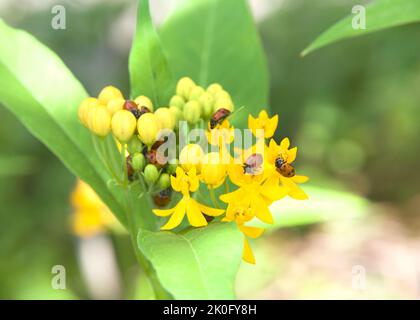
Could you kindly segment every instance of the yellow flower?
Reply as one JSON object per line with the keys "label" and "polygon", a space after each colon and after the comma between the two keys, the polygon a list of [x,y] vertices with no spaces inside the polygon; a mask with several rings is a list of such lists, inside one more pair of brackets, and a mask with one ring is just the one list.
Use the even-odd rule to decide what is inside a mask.
{"label": "yellow flower", "polygon": [[134,101],[138,106],[139,108],[143,107],[147,107],[152,113],[154,109],[154,107],[152,102],[147,96],[143,96],[143,95],[135,98]]}
{"label": "yellow flower", "polygon": [[184,170],[188,171],[194,167],[195,169],[198,174],[201,170],[201,161],[204,155],[204,153],[200,145],[196,144],[187,144],[181,151],[179,157],[179,162]]}
{"label": "yellow flower", "polygon": [[208,124],[208,129],[205,133],[209,144],[214,145],[218,145],[220,150],[228,144],[231,144],[234,140],[234,127],[230,125],[230,124],[228,120],[224,120],[221,124],[217,125],[214,129],[210,129],[210,121]]}
{"label": "yellow flower", "polygon": [[137,121],[137,126],[139,137],[142,142],[148,146],[152,145],[156,140],[161,129],[157,116],[153,113],[144,113]]}
{"label": "yellow flower", "polygon": [[123,98],[123,96],[120,90],[115,87],[111,86],[107,86],[103,88],[99,94],[98,97],[99,102],[103,105],[107,105],[110,100],[119,98]]}
{"label": "yellow flower", "polygon": [[276,159],[281,158],[284,163],[291,164],[296,159],[297,151],[297,147],[289,149],[290,147],[290,141],[288,138],[284,138],[279,145],[271,138],[268,149],[267,161],[268,165],[268,170],[284,187],[288,189],[288,195],[295,199],[300,200],[304,200],[309,198],[306,194],[297,184],[306,182],[309,178],[305,176],[299,175],[295,175],[291,177],[286,177],[279,173],[275,165]]}
{"label": "yellow flower", "polygon": [[74,213],[72,219],[72,229],[75,234],[81,237],[88,237],[104,231],[108,227],[118,225],[118,222],[107,207],[96,194],[90,186],[80,180],[78,180],[76,187],[71,196],[71,202],[74,209]]}
{"label": "yellow flower", "polygon": [[234,164],[230,166],[228,171],[230,180],[239,187],[237,190],[220,196],[220,199],[224,202],[228,204],[228,208],[234,206],[238,199],[244,199],[245,204],[250,208],[250,214],[256,217],[266,223],[273,223],[273,219],[268,207],[272,202],[278,200],[287,195],[287,189],[278,185],[278,180],[271,178],[265,179],[263,174],[251,175],[244,173],[244,169],[242,165]]}
{"label": "yellow flower", "polygon": [[170,109],[166,107],[162,107],[157,109],[154,113],[157,118],[158,122],[162,125],[161,126],[162,129],[166,129],[173,130],[175,126],[175,120],[176,120],[174,115],[170,110]]}
{"label": "yellow flower", "polygon": [[264,136],[265,138],[269,138],[273,136],[278,124],[278,115],[276,115],[271,118],[269,118],[267,112],[263,109],[259,114],[258,118],[255,118],[251,115],[249,115],[248,120],[248,126],[249,128],[256,137],[258,133],[257,129],[264,130]]}
{"label": "yellow flower", "polygon": [[174,190],[182,193],[183,197],[174,208],[165,210],[155,209],[152,211],[158,216],[164,217],[171,216],[169,220],[165,225],[161,227],[161,230],[170,230],[175,228],[180,225],[186,214],[190,225],[197,227],[202,227],[208,224],[203,214],[203,213],[209,216],[218,216],[223,214],[224,210],[216,209],[204,205],[190,197],[190,192],[194,192],[198,190],[199,186],[199,179],[196,173],[195,167],[194,167],[186,173],[182,168],[177,167],[176,172],[176,176],[171,176],[171,185]]}
{"label": "yellow flower", "polygon": [[239,229],[244,235],[244,239],[243,260],[249,263],[255,264],[255,258],[252,251],[251,247],[248,241],[247,237],[254,238],[261,236],[265,229],[256,227],[248,226],[243,225],[254,218],[254,214],[250,208],[249,203],[246,198],[240,197],[239,192],[236,196],[236,200],[229,205],[226,214],[222,221],[231,222],[235,221],[237,224]]}
{"label": "yellow flower", "polygon": [[221,156],[218,152],[213,152],[206,154],[203,158],[201,162],[201,173],[200,177],[203,182],[207,185],[209,189],[218,187],[225,181],[226,175],[226,164],[223,163]]}
{"label": "yellow flower", "polygon": [[111,125],[112,131],[115,137],[121,142],[128,142],[132,137],[136,129],[136,119],[134,115],[130,111],[124,110],[118,110],[112,117]]}
{"label": "yellow flower", "polygon": [[110,132],[111,128],[111,116],[108,110],[105,106],[98,106],[92,111],[91,118],[89,129],[95,134],[99,136],[104,137]]}

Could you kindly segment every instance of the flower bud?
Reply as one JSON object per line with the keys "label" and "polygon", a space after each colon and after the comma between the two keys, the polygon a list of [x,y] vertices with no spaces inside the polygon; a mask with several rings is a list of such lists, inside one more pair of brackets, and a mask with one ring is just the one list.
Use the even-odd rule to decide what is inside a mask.
{"label": "flower bud", "polygon": [[158,183],[158,188],[161,189],[165,189],[169,187],[171,185],[170,178],[169,174],[165,173],[162,173],[159,178]]}
{"label": "flower bud", "polygon": [[117,98],[115,99],[111,99],[107,104],[107,108],[111,115],[112,115],[118,111],[123,109],[123,108],[125,101],[123,98]]}
{"label": "flower bud", "polygon": [[148,164],[144,169],[144,177],[146,182],[149,186],[154,184],[158,179],[159,178],[159,174],[158,170],[155,165],[151,164]]}
{"label": "flower bud", "polygon": [[89,98],[84,99],[81,103],[78,110],[78,116],[80,120],[85,127],[88,127],[88,113],[90,108],[99,105],[99,101],[95,98],[91,97],[87,97]]}
{"label": "flower bud", "polygon": [[157,109],[154,113],[157,118],[158,122],[160,123],[160,127],[163,129],[168,129],[173,130],[175,126],[175,118],[172,112],[166,107],[162,107]]}
{"label": "flower bud", "polygon": [[208,185],[209,188],[216,188],[222,184],[225,180],[226,174],[227,169],[225,164],[221,161],[223,160],[218,152],[212,152],[207,154],[202,158],[201,165],[201,175],[200,177],[203,182]]}
{"label": "flower bud", "polygon": [[181,96],[175,95],[171,98],[169,105],[172,106],[179,108],[181,110],[182,110],[185,104],[185,103],[184,99]]}
{"label": "flower bud", "polygon": [[223,91],[223,87],[219,84],[218,83],[214,83],[210,85],[209,85],[207,89],[207,93],[208,92],[213,95],[216,95],[219,91]]}
{"label": "flower bud", "polygon": [[214,99],[213,95],[207,92],[205,92],[200,96],[199,101],[201,108],[201,113],[204,119],[209,119],[212,115],[213,113]]}
{"label": "flower bud", "polygon": [[214,96],[216,101],[217,100],[222,99],[226,99],[231,100],[231,96],[230,95],[227,91],[223,90],[220,91],[218,91]]}
{"label": "flower bud", "polygon": [[201,160],[204,154],[202,148],[197,144],[188,144],[182,149],[179,157],[179,161],[182,167],[185,171],[189,171],[192,167],[196,167],[197,172],[199,172],[201,168]]}
{"label": "flower bud", "polygon": [[93,133],[99,136],[104,137],[110,132],[111,126],[111,116],[108,111],[106,107],[102,106],[98,106],[93,110],[95,110],[92,114],[92,118],[90,124],[90,128]]}
{"label": "flower bud", "polygon": [[214,106],[213,112],[215,112],[220,109],[223,108],[228,110],[231,112],[235,111],[234,110],[234,106],[232,101],[229,97],[229,99],[225,98],[220,98],[215,101]]}
{"label": "flower bud", "polygon": [[176,168],[178,167],[179,163],[180,162],[176,159],[174,159],[170,161],[168,165],[167,170],[168,174],[172,175],[176,173]]}
{"label": "flower bud", "polygon": [[199,86],[195,86],[191,91],[189,96],[189,100],[199,100],[200,96],[205,92],[203,88]]}
{"label": "flower bud", "polygon": [[187,77],[182,77],[178,82],[176,89],[176,94],[184,98],[184,99],[188,99],[191,91],[194,88],[195,84],[193,80],[191,78]]}
{"label": "flower bud", "polygon": [[134,115],[130,112],[126,110],[120,110],[115,113],[112,118],[111,127],[112,125],[112,131],[115,137],[121,142],[128,142],[134,134],[136,127],[136,119]]}
{"label": "flower bud", "polygon": [[105,86],[107,87],[103,88],[99,94],[98,98],[100,103],[104,105],[107,105],[110,100],[119,98],[123,98],[123,96],[120,90],[112,86]]}
{"label": "flower bud", "polygon": [[183,114],[182,110],[177,107],[173,106],[169,107],[169,109],[170,111],[174,117],[175,123],[175,129],[178,129],[179,125],[179,120],[180,122],[183,118]]}
{"label": "flower bud", "polygon": [[195,124],[200,120],[201,114],[201,110],[200,105],[198,101],[193,100],[185,104],[183,111],[183,117],[190,125],[194,125]]}
{"label": "flower bud", "polygon": [[149,146],[153,144],[156,140],[158,135],[161,128],[158,119],[154,113],[145,113],[138,119],[137,124],[138,131],[140,140],[145,144]]}
{"label": "flower bud", "polygon": [[139,109],[142,107],[147,107],[152,113],[154,109],[152,101],[147,97],[145,96],[139,96],[133,100],[138,105]]}
{"label": "flower bud", "polygon": [[143,148],[143,145],[138,137],[135,134],[128,142],[127,147],[128,151],[130,154],[134,154],[138,152],[142,152]]}
{"label": "flower bud", "polygon": [[134,171],[143,171],[144,168],[146,164],[146,161],[144,156],[141,152],[137,152],[132,156],[131,163],[132,167]]}

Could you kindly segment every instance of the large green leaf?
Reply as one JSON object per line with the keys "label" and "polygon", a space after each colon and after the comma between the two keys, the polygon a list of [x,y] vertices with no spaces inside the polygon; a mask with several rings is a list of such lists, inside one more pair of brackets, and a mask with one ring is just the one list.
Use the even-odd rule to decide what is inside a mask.
{"label": "large green leaf", "polygon": [[14,29],[10,27],[0,20],[0,103],[5,105],[28,129],[35,136],[54,152],[71,171],[90,184],[116,215],[123,224],[125,223],[124,212],[122,207],[117,199],[116,192],[111,192],[107,184],[110,178],[94,150],[90,133],[79,122],[77,116],[77,109],[80,101],[86,97],[86,93],[81,85],[64,64],[54,53],[26,32]]}
{"label": "large green leaf", "polygon": [[[188,76],[204,87],[214,82],[221,83],[231,94],[236,106],[246,106],[248,111],[254,112],[261,108],[268,108],[268,74],[265,56],[251,13],[245,0],[189,0],[174,13],[164,24],[160,30],[161,39],[172,70],[177,79],[183,76]],[[247,111],[241,111],[234,119],[234,123],[243,125],[247,115]]]}
{"label": "large green leaf", "polygon": [[140,229],[138,236],[138,245],[141,251],[152,264],[163,287],[177,299],[234,299],[233,287],[236,274],[240,264],[242,253],[242,235],[233,223],[213,223],[205,228],[194,228],[178,234],[170,232],[152,232]]}
{"label": "large green leaf", "polygon": [[353,14],[343,19],[328,29],[323,33],[301,53],[305,55],[317,49],[346,38],[354,37],[396,26],[420,21],[420,0],[378,0],[366,7],[366,29],[353,29],[352,24]]}
{"label": "large green leaf", "polygon": [[150,16],[149,3],[147,0],[139,0],[138,6],[137,23],[136,32],[132,46],[129,59],[129,66],[131,86],[131,95],[133,98],[139,95],[145,95],[151,98],[156,106],[163,106],[169,103],[171,87],[171,74],[164,54],[161,45],[159,38],[155,30]]}

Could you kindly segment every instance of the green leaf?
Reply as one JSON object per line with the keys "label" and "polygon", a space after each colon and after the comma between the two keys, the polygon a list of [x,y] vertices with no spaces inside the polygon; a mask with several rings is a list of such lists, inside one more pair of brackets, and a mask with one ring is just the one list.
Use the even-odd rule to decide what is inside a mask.
{"label": "green leaf", "polygon": [[369,207],[369,202],[363,198],[348,192],[338,191],[318,187],[308,186],[303,186],[305,191],[309,196],[309,200],[300,201],[289,198],[286,198],[272,204],[270,208],[275,221],[273,225],[264,224],[258,221],[254,222],[253,225],[273,229],[298,226],[325,222],[334,220],[345,219],[354,219],[367,214]]}
{"label": "green leaf", "polygon": [[110,178],[94,150],[90,133],[78,122],[77,111],[78,105],[87,95],[85,91],[81,85],[64,64],[54,53],[26,32],[14,29],[10,27],[0,20],[0,103],[5,105],[27,128],[30,132],[52,150],[71,171],[93,187],[98,194],[116,215],[123,224],[125,224],[124,212],[122,207],[117,199],[118,195],[110,191],[107,184]]}
{"label": "green leaf", "polygon": [[174,89],[174,86],[171,87],[172,79],[168,64],[161,46],[160,40],[155,30],[151,19],[149,7],[149,1],[145,0],[139,0],[138,4],[137,23],[136,31],[129,58],[129,65],[131,88],[131,94],[132,98],[141,95],[145,95],[151,98],[156,107],[168,105],[171,93]]}
{"label": "green leaf", "polygon": [[[183,76],[188,76],[201,86],[205,87],[214,82],[221,83],[226,90],[230,92],[236,107],[245,106],[248,111],[254,111],[264,108],[268,109],[268,93],[269,87],[267,65],[260,39],[246,1],[242,0],[189,0],[166,21],[159,31],[165,51],[168,55],[168,59],[176,80]],[[234,119],[234,124],[244,124],[248,113],[243,109]]]}
{"label": "green leaf", "polygon": [[170,232],[152,232],[140,229],[138,236],[138,245],[140,250],[152,264],[163,287],[177,299],[234,299],[234,293],[233,289],[235,277],[241,261],[243,245],[243,236],[233,223],[212,223],[204,228],[194,228],[178,234]]}
{"label": "green leaf", "polygon": [[351,15],[343,19],[328,29],[324,32],[302,52],[303,56],[313,51],[325,46],[343,39],[350,38],[393,27],[420,21],[420,1],[416,0],[378,0],[366,7],[366,29],[353,29],[352,25],[352,21],[355,15]]}

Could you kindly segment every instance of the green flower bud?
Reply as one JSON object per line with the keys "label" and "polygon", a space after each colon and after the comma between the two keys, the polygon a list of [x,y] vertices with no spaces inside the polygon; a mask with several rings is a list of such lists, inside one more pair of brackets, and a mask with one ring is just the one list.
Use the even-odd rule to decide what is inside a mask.
{"label": "green flower bud", "polygon": [[143,150],[143,145],[138,137],[138,136],[134,135],[129,141],[127,145],[128,149],[128,151],[130,154],[134,154]]}
{"label": "green flower bud", "polygon": [[158,170],[155,165],[151,164],[148,164],[144,169],[144,174],[145,180],[146,182],[149,186],[154,184],[158,179],[159,178],[159,174]]}
{"label": "green flower bud", "polygon": [[144,168],[146,164],[146,160],[143,154],[139,152],[136,152],[132,157],[131,163],[132,167],[135,171],[143,171]]}
{"label": "green flower bud", "polygon": [[179,163],[180,162],[176,159],[172,160],[168,165],[167,170],[168,174],[172,175],[176,173],[176,168],[178,167]]}
{"label": "green flower bud", "polygon": [[183,111],[177,107],[173,106],[169,107],[170,112],[173,114],[175,122],[175,129],[178,129],[179,125],[179,120],[180,122],[183,118]]}
{"label": "green flower bud", "polygon": [[107,105],[110,100],[119,98],[123,98],[123,96],[120,90],[112,86],[105,86],[107,87],[103,88],[99,94],[98,99],[101,104],[106,105]]}
{"label": "green flower bud", "polygon": [[176,89],[176,94],[184,98],[184,99],[188,99],[191,91],[195,86],[195,84],[193,80],[191,78],[187,77],[182,77],[178,82]]}
{"label": "green flower bud", "polygon": [[223,87],[219,84],[218,83],[214,83],[210,85],[209,85],[207,89],[207,92],[211,93],[212,95],[216,95],[218,92],[223,91]]}
{"label": "green flower bud", "polygon": [[165,173],[162,173],[159,178],[158,183],[158,188],[161,189],[165,189],[169,187],[171,185],[170,178],[169,174]]}
{"label": "green flower bud", "polygon": [[213,95],[207,92],[206,92],[202,94],[199,100],[201,108],[201,112],[203,116],[204,119],[208,119],[212,116],[213,112],[214,104],[214,99]]}
{"label": "green flower bud", "polygon": [[111,116],[108,111],[106,107],[102,106],[98,106],[97,108],[96,106],[92,114],[91,113],[92,118],[90,122],[90,128],[93,133],[99,136],[104,137],[110,132],[111,128]]}
{"label": "green flower bud", "polygon": [[205,92],[203,88],[199,86],[195,86],[191,91],[189,96],[189,100],[199,100],[200,96]]}
{"label": "green flower bud", "polygon": [[178,95],[174,95],[171,99],[169,105],[172,106],[176,107],[182,110],[185,104],[185,103],[184,99],[180,96]]}
{"label": "green flower bud", "polygon": [[191,125],[193,125],[197,123],[200,119],[201,115],[201,108],[199,102],[198,102],[194,100],[185,104],[183,112],[183,116],[186,121]]}
{"label": "green flower bud", "polygon": [[134,134],[136,127],[136,119],[134,115],[130,111],[124,110],[120,110],[113,115],[111,125],[114,136],[121,142],[128,142]]}
{"label": "green flower bud", "polygon": [[175,118],[172,112],[166,107],[162,107],[157,109],[154,113],[158,120],[162,129],[168,129],[173,130],[175,126]]}

